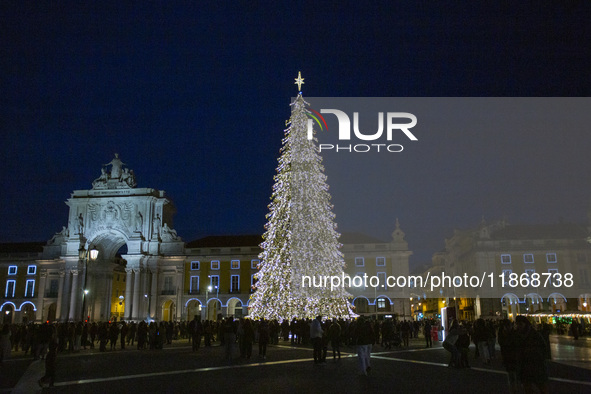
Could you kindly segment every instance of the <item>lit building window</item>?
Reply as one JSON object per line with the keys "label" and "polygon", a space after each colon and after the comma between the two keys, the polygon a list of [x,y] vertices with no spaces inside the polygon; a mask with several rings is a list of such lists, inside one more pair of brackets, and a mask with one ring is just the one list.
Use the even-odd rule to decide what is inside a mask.
{"label": "lit building window", "polygon": [[546,255],[548,264],[549,263],[555,263],[557,262],[557,258],[556,253],[547,253]]}
{"label": "lit building window", "polygon": [[387,288],[386,279],[386,273],[384,272],[379,272],[378,271],[377,276],[379,280],[378,284],[378,288],[382,289],[386,289]]}
{"label": "lit building window", "polygon": [[211,269],[214,270],[219,270],[220,268],[220,261],[218,260],[215,260],[211,261]]}
{"label": "lit building window", "polygon": [[525,254],[523,255],[524,261],[524,263],[534,263],[534,258],[533,254]]}
{"label": "lit building window", "polygon": [[355,266],[360,267],[364,266],[364,258],[362,257],[356,257],[355,260]]}
{"label": "lit building window", "polygon": [[190,279],[190,293],[198,293],[199,291],[199,276],[191,276]]}
{"label": "lit building window", "polygon": [[30,275],[35,275],[36,273],[36,265],[29,265],[27,270],[27,274]]}
{"label": "lit building window", "polygon": [[192,261],[191,264],[191,270],[199,270],[200,268],[199,269],[200,262],[198,261]]}
{"label": "lit building window", "polygon": [[376,260],[376,265],[379,266],[384,266],[386,265],[386,261],[385,257],[377,257]]}
{"label": "lit building window", "polygon": [[14,280],[7,280],[5,292],[5,297],[9,298],[7,297],[13,298],[15,294],[15,285],[16,281]]}
{"label": "lit building window", "polygon": [[210,276],[210,284],[213,290],[211,291],[215,291],[217,289],[219,289],[219,276],[217,275],[214,275]]}
{"label": "lit building window", "polygon": [[238,260],[231,260],[231,269],[239,269],[240,267],[240,261]]}
{"label": "lit building window", "polygon": [[509,284],[510,276],[512,272],[512,270],[510,269],[504,269],[502,270],[503,274],[504,286],[508,286]]}
{"label": "lit building window", "polygon": [[17,266],[9,266],[8,271],[8,275],[16,275],[17,273]]}
{"label": "lit building window", "polygon": [[258,269],[258,266],[260,262],[261,261],[257,259],[253,259],[252,261],[251,259],[251,269]]}
{"label": "lit building window", "polygon": [[501,254],[501,260],[502,264],[511,264],[511,255],[507,254],[503,254],[502,256]]}
{"label": "lit building window", "polygon": [[25,297],[29,297],[28,298],[34,297],[34,294],[35,280],[27,280],[26,283]]}
{"label": "lit building window", "polygon": [[231,275],[231,287],[230,291],[233,292],[238,292],[239,290],[239,280],[240,276],[238,275]]}
{"label": "lit building window", "polygon": [[378,298],[377,301],[377,305],[378,309],[384,309],[386,306],[386,300],[383,298]]}

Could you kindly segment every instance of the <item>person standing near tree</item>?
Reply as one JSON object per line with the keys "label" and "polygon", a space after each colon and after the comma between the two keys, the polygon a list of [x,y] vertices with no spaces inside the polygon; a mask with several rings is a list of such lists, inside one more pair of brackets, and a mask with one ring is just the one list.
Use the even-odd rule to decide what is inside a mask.
{"label": "person standing near tree", "polygon": [[322,340],[323,330],[321,324],[322,316],[317,316],[312,322],[310,326],[310,338],[313,346],[313,350],[314,364],[318,364],[322,363]]}

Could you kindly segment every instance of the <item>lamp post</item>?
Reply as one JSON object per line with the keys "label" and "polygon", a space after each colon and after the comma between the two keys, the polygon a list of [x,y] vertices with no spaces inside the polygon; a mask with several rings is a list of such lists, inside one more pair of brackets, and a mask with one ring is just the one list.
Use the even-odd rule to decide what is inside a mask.
{"label": "lamp post", "polygon": [[209,285],[206,290],[206,313],[205,320],[209,320],[209,314],[208,316],[209,311],[208,302],[208,295],[211,290],[212,292],[212,287],[213,286]]}
{"label": "lamp post", "polygon": [[86,307],[86,297],[89,291],[87,288],[88,266],[89,260],[95,261],[98,257],[99,251],[95,248],[87,250],[82,247],[79,251],[79,258],[84,261],[85,269],[84,283],[83,290],[83,300],[81,314],[81,321],[85,321]]}
{"label": "lamp post", "polygon": [[[121,295],[117,298],[119,298],[119,306],[122,307],[122,305],[125,298],[123,295]],[[122,311],[118,313],[118,317],[119,315],[120,313],[122,318],[123,316],[123,307],[122,310]],[[124,319],[119,319],[122,320]]]}

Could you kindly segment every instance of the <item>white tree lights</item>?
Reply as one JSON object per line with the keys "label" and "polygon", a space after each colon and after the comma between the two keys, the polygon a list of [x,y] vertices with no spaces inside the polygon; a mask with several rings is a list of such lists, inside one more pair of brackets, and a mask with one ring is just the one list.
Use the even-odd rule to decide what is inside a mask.
{"label": "white tree lights", "polygon": [[[249,315],[255,319],[264,319],[290,320],[294,318],[314,318],[319,315],[331,318],[349,318],[352,314],[347,299],[349,295],[343,287],[313,287],[302,285],[302,277],[342,276],[344,265],[343,255],[339,250],[340,246],[329,193],[315,138],[309,141],[307,137],[307,104],[300,93],[293,103],[289,127],[285,132],[271,199],[262,249],[260,266],[257,275],[256,290],[251,296]],[[295,84],[304,83],[300,74]]]}

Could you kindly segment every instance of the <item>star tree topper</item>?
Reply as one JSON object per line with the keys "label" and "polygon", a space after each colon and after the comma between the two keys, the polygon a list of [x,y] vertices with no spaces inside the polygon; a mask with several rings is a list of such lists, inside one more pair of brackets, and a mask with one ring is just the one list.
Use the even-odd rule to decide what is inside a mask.
{"label": "star tree topper", "polygon": [[304,78],[301,77],[301,73],[302,72],[298,71],[298,77],[294,79],[297,82],[293,83],[298,85],[298,90],[301,90],[301,85],[304,84]]}

